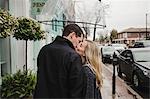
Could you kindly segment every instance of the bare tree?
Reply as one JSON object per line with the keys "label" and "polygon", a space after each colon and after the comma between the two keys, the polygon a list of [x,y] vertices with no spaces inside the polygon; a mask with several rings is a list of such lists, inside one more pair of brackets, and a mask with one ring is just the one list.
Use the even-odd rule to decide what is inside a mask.
{"label": "bare tree", "polygon": [[76,12],[75,10],[76,17],[76,21],[80,21],[83,22],[81,25],[83,28],[86,34],[86,37],[90,31],[90,27],[89,29],[90,25],[91,24],[84,24],[87,22],[91,22],[93,18],[91,17],[93,17],[92,10],[90,10],[88,9],[86,3],[85,5],[84,1],[73,1],[75,2]]}
{"label": "bare tree", "polygon": [[[88,22],[95,23],[94,26],[94,31],[93,40],[95,40],[96,27],[97,29],[96,24],[97,24],[99,23],[105,26],[105,11],[106,5],[98,1],[94,3],[92,7],[91,6],[89,7],[89,5],[85,5],[87,4],[81,2],[80,5],[78,2],[76,5],[77,10],[76,11],[76,19],[77,19],[83,22]],[[88,30],[92,30],[89,28],[91,27],[90,24],[87,24],[83,23],[82,25],[86,33],[87,32],[91,32]],[[89,8],[91,9],[89,11],[88,7]],[[84,10],[81,10],[82,9]]]}

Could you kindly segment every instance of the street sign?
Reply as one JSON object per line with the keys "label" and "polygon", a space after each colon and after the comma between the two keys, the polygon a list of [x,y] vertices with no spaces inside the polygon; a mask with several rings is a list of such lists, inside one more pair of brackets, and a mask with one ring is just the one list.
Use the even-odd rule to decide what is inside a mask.
{"label": "street sign", "polygon": [[31,14],[34,15],[39,15],[41,12],[47,0],[31,0]]}

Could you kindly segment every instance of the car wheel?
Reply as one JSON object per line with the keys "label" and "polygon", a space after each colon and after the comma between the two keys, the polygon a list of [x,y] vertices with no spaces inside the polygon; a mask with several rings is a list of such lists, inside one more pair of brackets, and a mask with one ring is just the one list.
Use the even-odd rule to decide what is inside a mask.
{"label": "car wheel", "polygon": [[139,88],[139,85],[140,81],[139,83],[139,78],[137,74],[138,73],[134,73],[132,79],[133,85],[135,88]]}
{"label": "car wheel", "polygon": [[117,68],[118,76],[121,77],[122,77],[122,74],[120,66],[118,64]]}

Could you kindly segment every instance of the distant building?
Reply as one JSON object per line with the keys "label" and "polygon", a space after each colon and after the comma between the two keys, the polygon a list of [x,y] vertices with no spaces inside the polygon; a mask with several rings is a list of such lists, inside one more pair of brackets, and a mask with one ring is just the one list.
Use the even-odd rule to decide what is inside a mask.
{"label": "distant building", "polygon": [[[123,30],[123,31],[118,33],[117,35],[117,39],[113,40],[116,42],[121,43],[133,44],[132,43],[138,40],[141,40],[146,39],[146,28],[130,28]],[[150,36],[150,28],[147,28],[147,34],[149,38]]]}

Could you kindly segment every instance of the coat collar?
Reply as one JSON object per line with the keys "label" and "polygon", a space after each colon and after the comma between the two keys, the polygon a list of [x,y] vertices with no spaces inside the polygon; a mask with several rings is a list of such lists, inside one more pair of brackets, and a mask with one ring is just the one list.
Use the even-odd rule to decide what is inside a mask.
{"label": "coat collar", "polygon": [[55,40],[54,41],[54,42],[66,45],[68,45],[72,48],[75,49],[72,43],[72,42],[65,38],[60,36],[57,36]]}

